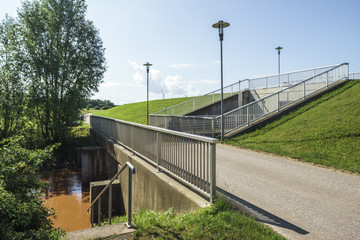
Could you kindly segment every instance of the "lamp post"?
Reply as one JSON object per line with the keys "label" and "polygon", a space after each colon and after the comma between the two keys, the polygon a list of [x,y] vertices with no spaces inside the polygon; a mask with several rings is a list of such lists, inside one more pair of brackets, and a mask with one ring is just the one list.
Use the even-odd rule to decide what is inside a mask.
{"label": "lamp post", "polygon": [[222,49],[223,33],[223,29],[229,26],[230,26],[230,24],[221,20],[211,26],[214,28],[215,28],[219,29],[220,45],[221,66],[221,140],[223,140],[224,136],[224,124],[223,105],[223,56]]}
{"label": "lamp post", "polygon": [[153,65],[151,64],[148,62],[142,65],[146,66],[147,76],[147,125],[149,125],[149,67]]}
{"label": "lamp post", "polygon": [[274,49],[278,51],[278,68],[279,82],[279,88],[280,86],[280,51],[284,48],[280,46],[279,46],[276,48]]}

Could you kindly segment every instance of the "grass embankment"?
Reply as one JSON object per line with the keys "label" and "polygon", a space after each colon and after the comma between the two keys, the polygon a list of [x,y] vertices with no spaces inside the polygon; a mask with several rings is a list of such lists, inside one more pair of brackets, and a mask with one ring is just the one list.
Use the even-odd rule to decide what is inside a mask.
{"label": "grass embankment", "polygon": [[[133,103],[121,105],[110,109],[101,111],[94,114],[96,116],[100,116],[112,118],[119,119],[126,121],[138,123],[142,124],[146,124],[147,102],[140,102],[138,103]],[[149,101],[149,114],[162,110],[166,107],[168,108],[193,98],[191,97],[185,97],[183,98],[177,98],[161,100],[157,100]]]}
{"label": "grass embankment", "polygon": [[[192,213],[176,215],[172,210],[162,213],[156,213],[148,210],[144,210],[134,213],[133,220],[137,229],[132,239],[268,239],[286,239],[274,232],[268,227],[236,211],[222,199],[218,199],[213,205],[204,208]],[[117,217],[113,219],[113,223],[127,222],[126,216],[123,217]]]}
{"label": "grass embankment", "polygon": [[303,161],[319,164],[345,170],[352,172],[360,173],[360,81],[350,81],[341,87],[313,101],[269,124],[253,132],[229,139],[224,141],[224,143],[267,152],[299,159]]}

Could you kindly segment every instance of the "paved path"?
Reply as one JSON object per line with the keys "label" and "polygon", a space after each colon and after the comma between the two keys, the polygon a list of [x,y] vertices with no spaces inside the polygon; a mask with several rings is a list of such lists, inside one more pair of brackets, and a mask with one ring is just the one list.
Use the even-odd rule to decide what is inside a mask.
{"label": "paved path", "polygon": [[360,176],[348,174],[284,158],[267,155],[224,145],[217,143],[217,182],[218,190],[228,195],[284,236],[290,239],[345,239],[360,240]]}

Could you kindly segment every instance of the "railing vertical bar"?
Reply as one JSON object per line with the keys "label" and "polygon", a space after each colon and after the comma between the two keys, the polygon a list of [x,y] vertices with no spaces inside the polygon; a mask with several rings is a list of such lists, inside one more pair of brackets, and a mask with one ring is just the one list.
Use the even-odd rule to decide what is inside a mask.
{"label": "railing vertical bar", "polygon": [[98,200],[98,226],[100,226],[101,220],[101,196]]}
{"label": "railing vertical bar", "polygon": [[135,137],[134,130],[134,126],[131,126],[131,138],[132,146],[131,147],[132,151],[132,155],[134,155],[134,135]]}
{"label": "railing vertical bar", "polygon": [[156,132],[157,140],[157,170],[155,171],[159,172],[159,167],[161,159],[161,134],[160,132]]}
{"label": "railing vertical bar", "polygon": [[216,158],[216,145],[212,143],[210,145],[211,150],[210,148],[210,202],[213,204],[216,196]]}
{"label": "railing vertical bar", "polygon": [[108,213],[109,225],[111,225],[112,215],[112,183],[110,183],[108,191],[109,191],[109,198],[108,209]]}
{"label": "railing vertical bar", "polygon": [[128,179],[128,219],[127,226],[130,227],[132,226],[131,220],[132,204],[132,168],[131,170],[129,166],[128,171],[129,174]]}
{"label": "railing vertical bar", "polygon": [[92,206],[91,209],[91,225],[93,228],[94,224],[94,215],[95,211],[94,210],[94,206]]}
{"label": "railing vertical bar", "polygon": [[196,186],[200,187],[200,169],[199,171],[200,166],[199,161],[200,163],[200,158],[201,154],[200,156],[199,144],[200,144],[197,140],[196,147],[196,160],[195,158],[196,166]]}

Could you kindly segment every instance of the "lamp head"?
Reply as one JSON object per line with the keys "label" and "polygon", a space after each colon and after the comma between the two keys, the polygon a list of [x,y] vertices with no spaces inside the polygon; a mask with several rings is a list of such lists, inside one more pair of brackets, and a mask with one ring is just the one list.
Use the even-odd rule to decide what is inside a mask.
{"label": "lamp head", "polygon": [[149,71],[149,67],[153,65],[151,64],[148,62],[142,65],[146,66],[146,69],[148,73]]}
{"label": "lamp head", "polygon": [[280,46],[278,46],[278,47],[274,49],[278,50],[278,54],[280,54],[280,50],[284,48]]}
{"label": "lamp head", "polygon": [[220,41],[224,40],[223,39],[223,28],[225,28],[231,25],[227,22],[225,22],[221,20],[211,26],[214,28],[218,28],[219,30]]}

